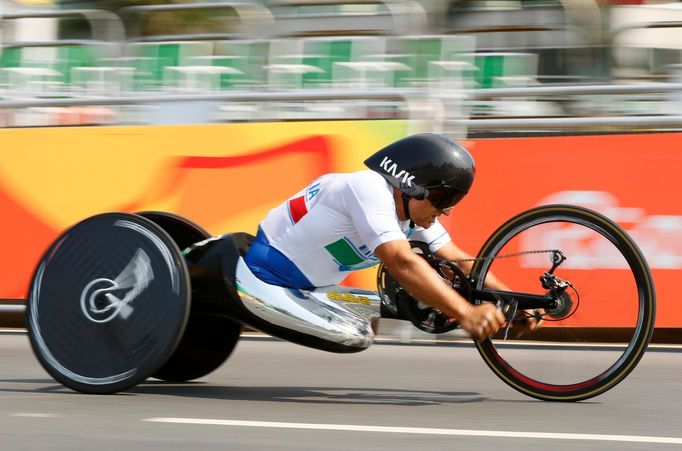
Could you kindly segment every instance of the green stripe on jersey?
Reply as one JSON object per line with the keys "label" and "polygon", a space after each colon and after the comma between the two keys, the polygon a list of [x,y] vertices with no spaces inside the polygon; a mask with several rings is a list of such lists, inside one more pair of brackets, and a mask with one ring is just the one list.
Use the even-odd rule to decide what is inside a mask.
{"label": "green stripe on jersey", "polygon": [[365,259],[357,253],[350,243],[348,243],[345,239],[341,239],[324,247],[334,258],[340,265],[349,266],[363,262]]}

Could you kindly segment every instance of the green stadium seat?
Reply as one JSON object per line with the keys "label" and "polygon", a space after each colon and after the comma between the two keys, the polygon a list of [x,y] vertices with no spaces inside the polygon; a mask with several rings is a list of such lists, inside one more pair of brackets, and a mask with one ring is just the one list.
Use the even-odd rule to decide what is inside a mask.
{"label": "green stadium seat", "polygon": [[136,56],[124,56],[122,57],[112,57],[102,58],[97,61],[97,66],[107,68],[116,68],[122,76],[130,77],[126,80],[122,80],[120,88],[124,91],[147,91],[156,89],[158,84],[156,76],[157,63],[155,58],[151,57]]}
{"label": "green stadium seat", "polygon": [[5,48],[0,50],[0,67],[4,68],[9,67],[20,67],[22,64],[22,48],[18,47],[11,48]]}
{"label": "green stadium seat", "polygon": [[168,73],[165,68],[169,66],[173,67],[189,65],[190,59],[202,56],[208,56],[213,54],[213,43],[205,41],[166,41],[162,42],[144,42],[129,44],[126,50],[126,57],[147,58],[151,66],[149,69],[151,73],[152,86],[161,87],[165,85],[164,75]]}
{"label": "green stadium seat", "polygon": [[537,55],[532,53],[508,52],[496,52],[492,53],[478,53],[466,56],[473,57],[478,70],[475,75],[476,87],[480,89],[527,86],[533,84],[537,73]]}
{"label": "green stadium seat", "polygon": [[371,56],[385,53],[385,39],[378,37],[369,37],[357,36],[343,37],[337,36],[333,37],[323,37],[307,38],[303,40],[303,63],[317,68],[321,71],[311,71],[303,75],[303,87],[319,88],[328,87],[334,82],[339,82],[339,76],[347,76],[348,73],[335,74],[336,63],[357,63],[370,61]]}
{"label": "green stadium seat", "polygon": [[4,48],[0,54],[0,68],[36,68],[54,71],[56,76],[51,76],[53,87],[56,83],[60,83],[65,87],[72,83],[72,73],[74,68],[95,66],[98,59],[107,54],[107,46],[78,44],[61,45],[55,42],[55,45],[46,45]]}
{"label": "green stadium seat", "polygon": [[95,46],[85,45],[69,45],[57,47],[57,58],[55,62],[54,69],[63,74],[63,82],[68,86],[72,80],[72,69],[78,67],[93,67],[98,59],[104,56],[100,49]]}
{"label": "green stadium seat", "polygon": [[221,89],[257,89],[266,85],[267,79],[265,67],[268,63],[268,55],[271,41],[262,39],[256,40],[235,40],[219,41],[215,43],[215,49],[213,57],[195,58],[194,61],[203,60],[214,66],[221,66],[231,68],[236,71],[222,74],[220,78]]}
{"label": "green stadium seat", "polygon": [[[472,52],[475,47],[475,40],[472,36],[464,35],[421,35],[419,36],[405,36],[399,38],[398,54],[390,58],[401,62],[411,68],[410,72],[398,74],[396,85],[400,87],[423,87],[434,81],[438,81],[440,76],[445,76],[456,66],[450,65],[449,69],[444,65],[434,65],[433,62],[451,62],[456,61],[474,63],[463,56]],[[462,72],[463,77],[469,73]],[[460,70],[465,66],[461,65]]]}
{"label": "green stadium seat", "polygon": [[271,41],[268,54],[268,63],[266,66],[268,85],[269,89],[276,90],[303,89],[303,76],[309,72],[322,72],[323,70],[309,64],[305,64],[303,46],[303,40],[294,38],[292,39],[276,39]]}

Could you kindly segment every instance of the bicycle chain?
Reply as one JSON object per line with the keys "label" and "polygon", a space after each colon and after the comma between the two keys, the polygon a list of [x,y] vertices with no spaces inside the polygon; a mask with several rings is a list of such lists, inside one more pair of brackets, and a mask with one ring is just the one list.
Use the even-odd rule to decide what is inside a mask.
{"label": "bicycle chain", "polygon": [[[502,255],[495,256],[468,258],[470,259],[461,259],[446,261],[449,263],[453,263],[472,262],[490,260],[505,258],[518,257],[518,256],[534,254],[551,253],[553,254],[557,252],[562,253],[557,249],[551,249],[547,250],[540,250],[526,251]],[[505,329],[505,333],[504,338],[506,340],[509,328],[511,324],[508,317],[507,325]],[[536,311],[533,316],[535,316],[537,320],[541,319]],[[516,312],[516,307],[514,305],[512,317]],[[543,316],[542,319],[548,320]],[[571,287],[573,286],[569,284]]]}
{"label": "bicycle chain", "polygon": [[557,249],[552,249],[550,250],[538,250],[526,251],[508,254],[502,255],[482,257],[477,257],[464,259],[448,260],[448,262],[453,263],[457,263],[472,262],[490,260],[506,258],[517,257],[525,255],[547,253],[552,253],[561,252]]}

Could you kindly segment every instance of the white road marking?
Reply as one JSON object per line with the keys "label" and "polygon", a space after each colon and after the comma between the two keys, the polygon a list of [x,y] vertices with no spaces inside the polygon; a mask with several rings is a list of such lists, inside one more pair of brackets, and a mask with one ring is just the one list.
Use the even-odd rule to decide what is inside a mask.
{"label": "white road marking", "polygon": [[525,439],[530,438],[564,440],[601,441],[670,444],[682,444],[682,438],[674,437],[592,434],[537,432],[453,429],[402,427],[359,425],[329,424],[251,421],[212,419],[180,418],[158,418],[146,418],[141,421],[164,423],[248,427],[296,429],[387,433],[400,434],[412,434],[458,436],[518,438]]}

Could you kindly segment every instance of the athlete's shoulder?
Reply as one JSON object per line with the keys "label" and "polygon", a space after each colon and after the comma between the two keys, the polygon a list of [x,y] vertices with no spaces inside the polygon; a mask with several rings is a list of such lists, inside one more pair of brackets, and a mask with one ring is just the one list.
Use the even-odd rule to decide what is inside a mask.
{"label": "athlete's shoulder", "polygon": [[345,174],[347,180],[349,184],[360,186],[367,187],[374,189],[378,187],[386,187],[387,183],[385,179],[379,174],[373,171],[369,170],[362,170],[354,172]]}
{"label": "athlete's shoulder", "polygon": [[381,175],[369,170],[364,170],[346,174],[341,196],[348,201],[350,205],[354,207],[358,205],[364,209],[386,208],[393,209],[393,198],[390,186]]}

